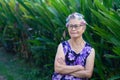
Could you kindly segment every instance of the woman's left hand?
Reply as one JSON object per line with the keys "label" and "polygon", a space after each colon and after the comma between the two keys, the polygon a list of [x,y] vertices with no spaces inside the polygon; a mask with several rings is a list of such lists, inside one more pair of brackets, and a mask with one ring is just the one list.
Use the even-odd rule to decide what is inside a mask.
{"label": "woman's left hand", "polygon": [[64,62],[63,57],[62,59],[61,57],[57,59],[58,63],[60,63],[62,65],[66,65],[65,60]]}

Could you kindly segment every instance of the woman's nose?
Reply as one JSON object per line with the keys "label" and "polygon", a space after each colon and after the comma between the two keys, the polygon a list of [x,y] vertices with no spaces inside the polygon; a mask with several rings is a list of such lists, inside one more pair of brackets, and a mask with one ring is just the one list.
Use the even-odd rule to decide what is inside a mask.
{"label": "woman's nose", "polygon": [[74,27],[72,27],[72,30],[76,30],[76,28]]}

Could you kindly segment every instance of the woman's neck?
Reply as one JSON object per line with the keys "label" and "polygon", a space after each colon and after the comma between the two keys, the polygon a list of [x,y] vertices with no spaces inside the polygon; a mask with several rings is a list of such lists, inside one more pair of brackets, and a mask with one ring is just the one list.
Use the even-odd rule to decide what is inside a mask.
{"label": "woman's neck", "polygon": [[75,46],[79,45],[83,45],[81,44],[85,42],[82,37],[80,38],[72,38],[71,37],[70,42],[72,45],[77,45]]}
{"label": "woman's neck", "polygon": [[71,49],[77,53],[81,52],[85,45],[85,42],[82,37],[81,38],[75,39],[71,38],[69,41],[69,43],[71,47]]}

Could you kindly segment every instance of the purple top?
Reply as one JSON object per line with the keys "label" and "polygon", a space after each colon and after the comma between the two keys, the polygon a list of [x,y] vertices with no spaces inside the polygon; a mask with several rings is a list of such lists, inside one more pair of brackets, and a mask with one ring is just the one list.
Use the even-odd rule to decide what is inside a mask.
{"label": "purple top", "polygon": [[[81,52],[80,52],[76,54],[75,51],[72,50],[68,41],[63,41],[65,42],[62,42],[63,49],[65,56],[65,61],[66,65],[81,65],[85,67],[86,62],[86,58],[87,58],[91,51],[92,47],[87,43],[85,45]],[[79,78],[69,75],[65,75],[54,72],[53,77],[52,75],[52,80],[88,80],[88,78]]]}

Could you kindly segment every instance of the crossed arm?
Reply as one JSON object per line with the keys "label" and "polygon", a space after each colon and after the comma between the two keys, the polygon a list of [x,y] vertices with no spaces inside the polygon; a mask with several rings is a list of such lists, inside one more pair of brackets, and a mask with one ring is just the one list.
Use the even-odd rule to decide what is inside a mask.
{"label": "crossed arm", "polygon": [[72,66],[66,65],[65,60],[65,58],[62,45],[60,44],[58,47],[56,56],[55,61],[55,66],[54,64],[55,72],[62,74],[68,74],[76,77],[83,78],[90,78],[92,75],[94,64],[94,62],[95,52],[93,48],[90,54],[87,58],[86,62],[86,66],[84,67],[80,65],[76,65]]}

